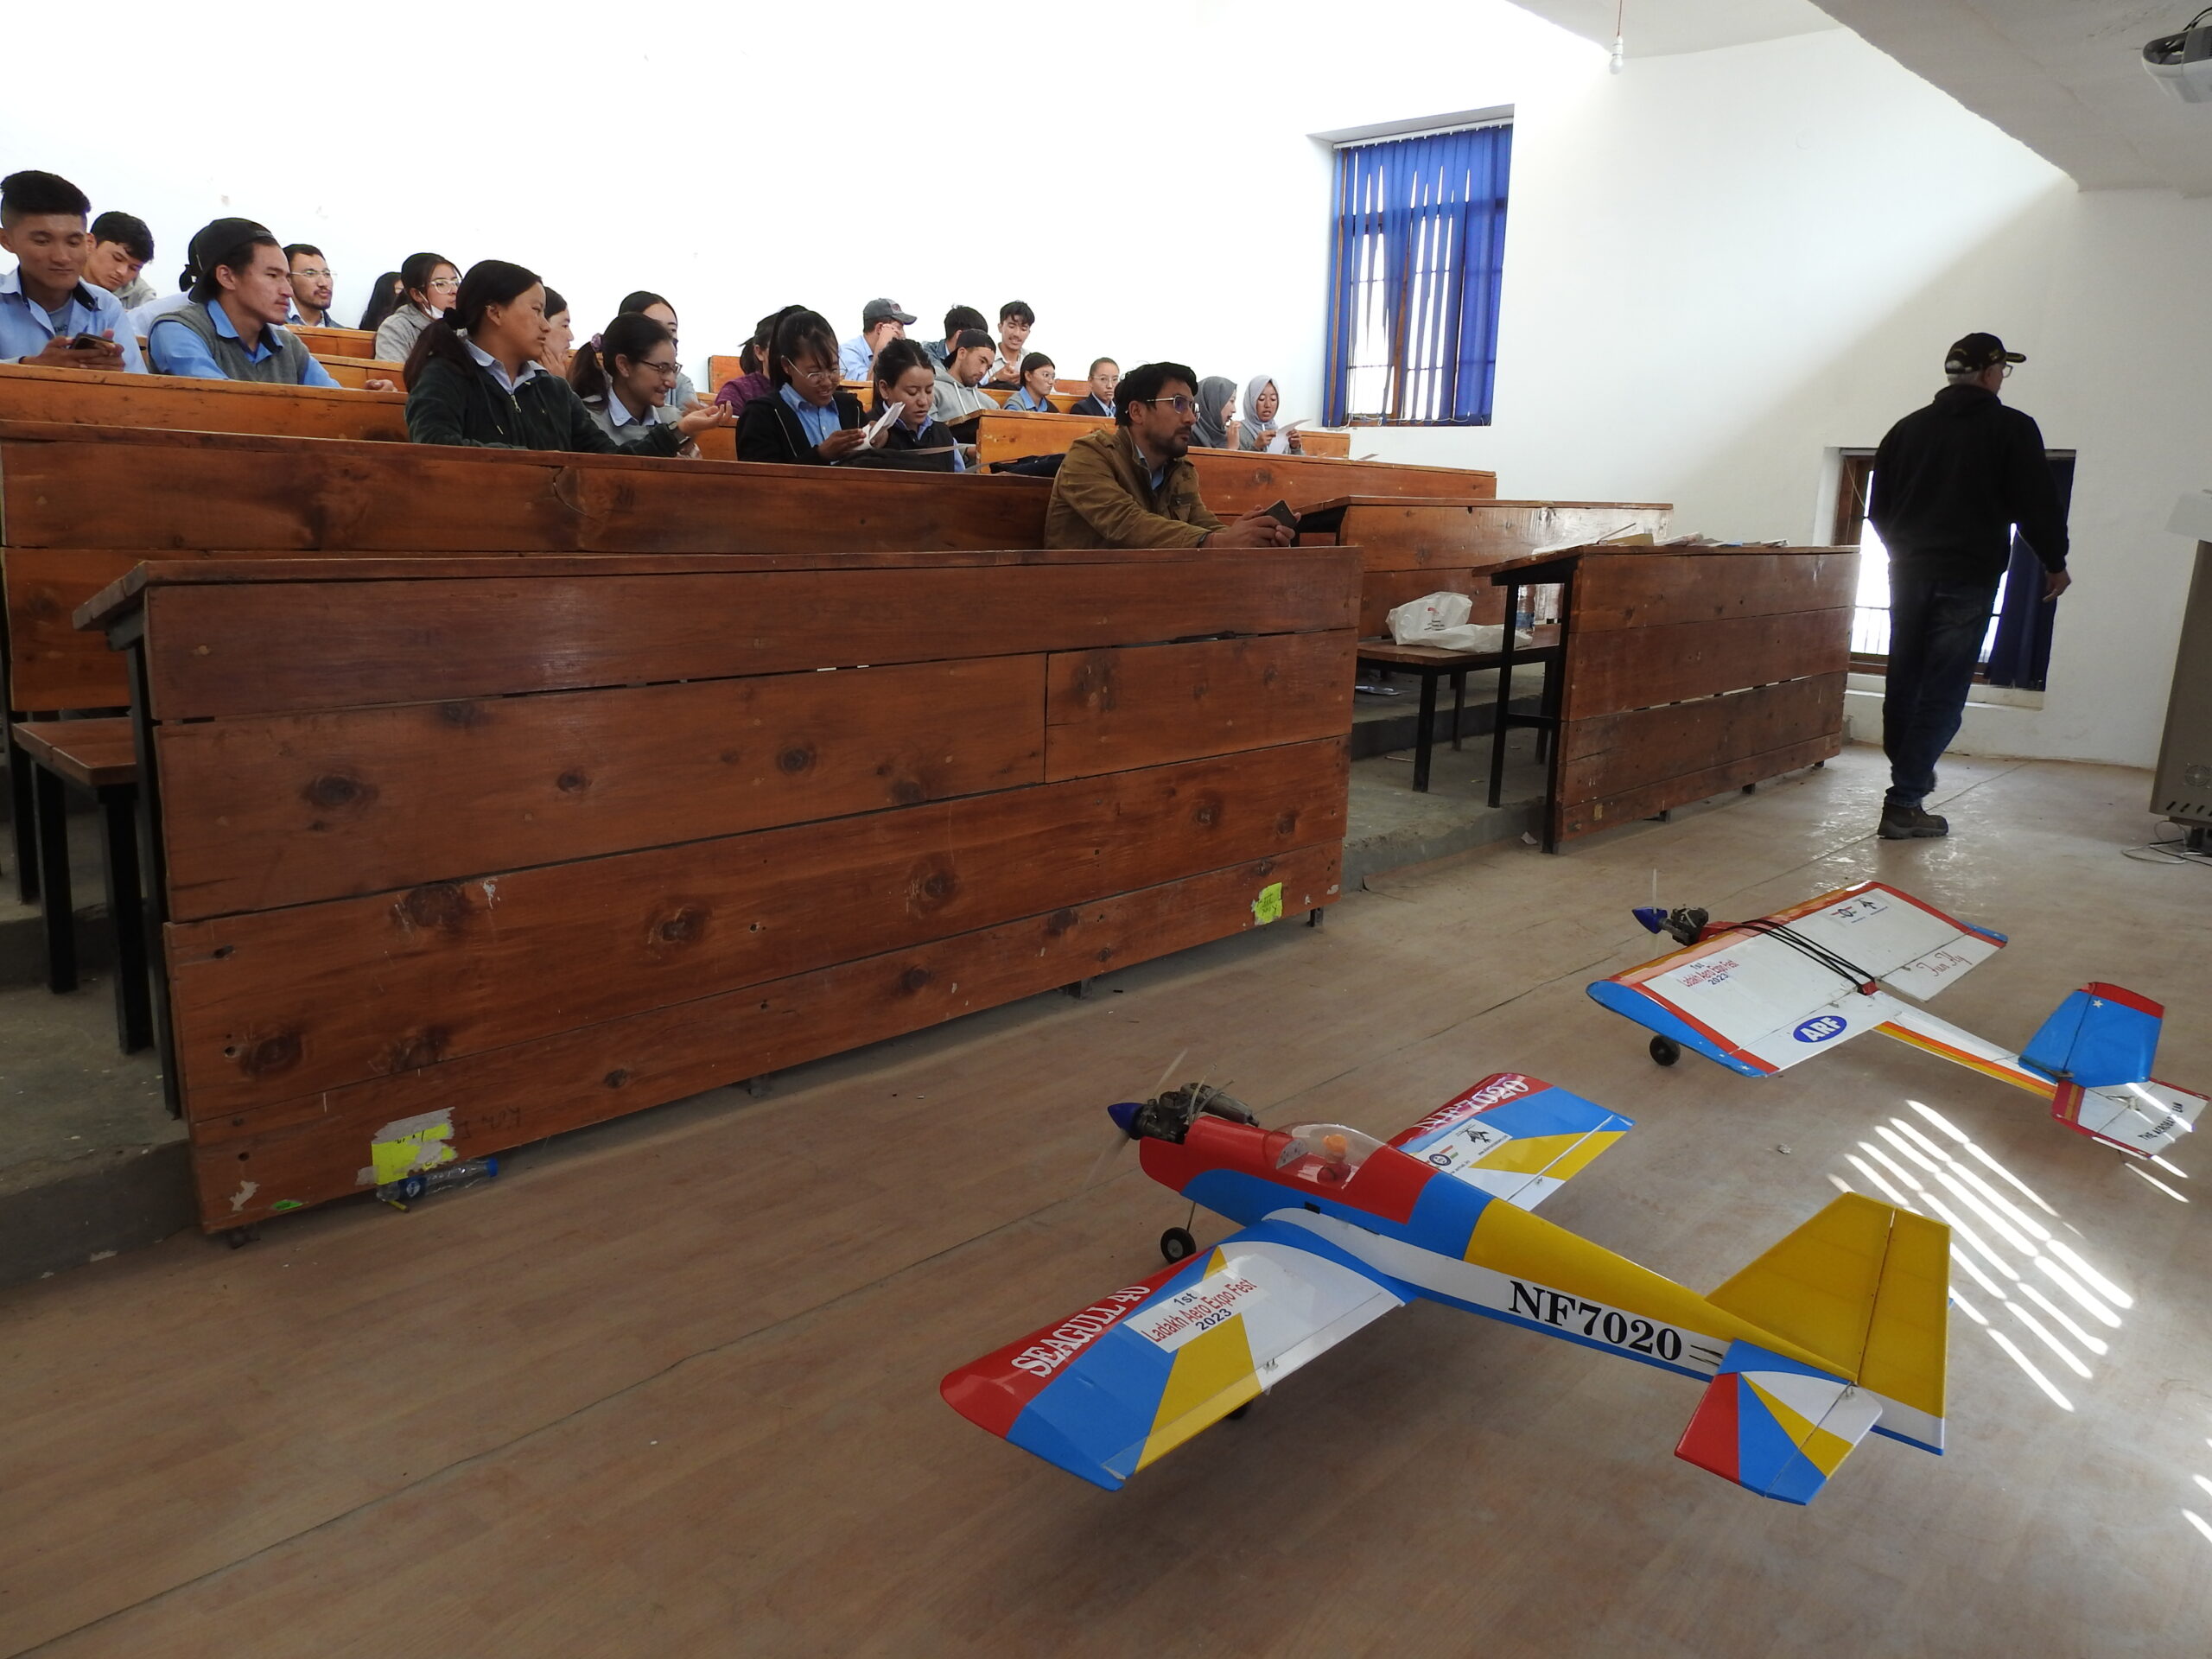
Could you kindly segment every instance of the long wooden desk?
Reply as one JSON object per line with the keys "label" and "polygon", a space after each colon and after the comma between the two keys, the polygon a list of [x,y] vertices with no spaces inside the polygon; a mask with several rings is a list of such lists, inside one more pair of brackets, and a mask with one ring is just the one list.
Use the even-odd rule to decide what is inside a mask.
{"label": "long wooden desk", "polygon": [[403,442],[407,440],[404,393],[287,386],[0,364],[0,422],[62,422],[113,429],[152,429]]}

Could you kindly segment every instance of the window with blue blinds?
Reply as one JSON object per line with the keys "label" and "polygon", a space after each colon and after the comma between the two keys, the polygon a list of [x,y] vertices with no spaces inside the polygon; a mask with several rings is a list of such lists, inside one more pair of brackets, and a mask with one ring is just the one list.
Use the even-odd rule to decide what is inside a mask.
{"label": "window with blue blinds", "polygon": [[1344,146],[1337,153],[1326,410],[1327,423],[1489,424],[1491,416],[1512,133],[1510,123]]}

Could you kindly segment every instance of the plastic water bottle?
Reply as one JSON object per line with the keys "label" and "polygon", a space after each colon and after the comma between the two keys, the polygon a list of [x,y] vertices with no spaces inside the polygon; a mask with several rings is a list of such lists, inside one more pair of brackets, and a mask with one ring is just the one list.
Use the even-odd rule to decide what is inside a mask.
{"label": "plastic water bottle", "polygon": [[416,1201],[431,1193],[474,1185],[495,1178],[499,1169],[496,1157],[490,1156],[441,1166],[377,1187],[376,1198],[387,1202],[402,1203]]}

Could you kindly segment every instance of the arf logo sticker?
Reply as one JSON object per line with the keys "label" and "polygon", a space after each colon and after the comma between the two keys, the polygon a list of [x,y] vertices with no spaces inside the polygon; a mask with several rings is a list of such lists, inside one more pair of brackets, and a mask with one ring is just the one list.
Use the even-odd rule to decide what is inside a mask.
{"label": "arf logo sticker", "polygon": [[1844,1033],[1847,1028],[1847,1022],[1843,1017],[1834,1014],[1824,1014],[1808,1020],[1796,1027],[1792,1035],[1801,1043],[1814,1044],[1826,1041]]}

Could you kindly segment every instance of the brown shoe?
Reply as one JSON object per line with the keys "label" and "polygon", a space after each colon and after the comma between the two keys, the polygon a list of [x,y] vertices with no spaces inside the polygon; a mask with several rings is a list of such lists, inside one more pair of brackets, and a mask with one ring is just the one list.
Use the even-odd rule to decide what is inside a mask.
{"label": "brown shoe", "polygon": [[1929,813],[1919,807],[1885,803],[1878,833],[1882,839],[1897,840],[1944,837],[1948,832],[1948,820],[1942,817]]}

